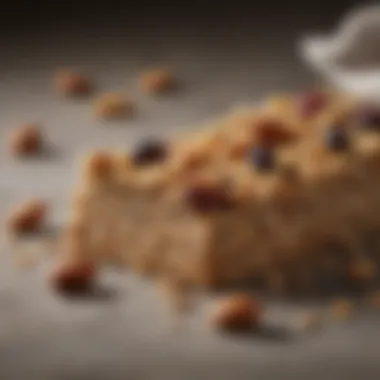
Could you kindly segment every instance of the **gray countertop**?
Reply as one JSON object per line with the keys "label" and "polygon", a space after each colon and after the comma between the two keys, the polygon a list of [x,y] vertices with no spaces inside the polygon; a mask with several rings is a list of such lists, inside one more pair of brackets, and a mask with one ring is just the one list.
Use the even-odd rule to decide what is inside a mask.
{"label": "gray countertop", "polygon": [[[56,225],[61,224],[65,215],[67,194],[75,179],[75,163],[78,155],[93,146],[127,148],[143,135],[159,134],[165,136],[217,116],[237,104],[253,103],[261,96],[280,90],[292,90],[306,87],[316,80],[298,60],[294,45],[295,39],[304,28],[328,25],[338,13],[338,9],[327,21],[325,17],[310,17],[309,23],[300,15],[281,23],[281,14],[271,19],[267,12],[253,21],[243,15],[232,24],[224,25],[222,20],[177,21],[173,27],[164,27],[165,19],[150,23],[144,18],[140,25],[135,18],[130,29],[124,12],[105,25],[93,26],[102,18],[98,15],[89,23],[81,22],[79,17],[48,24],[45,29],[36,23],[35,33],[6,34],[0,37],[2,60],[0,67],[0,132],[3,142],[9,130],[20,122],[32,120],[40,121],[52,146],[57,150],[53,157],[31,162],[16,162],[10,159],[2,147],[0,165],[0,210],[3,217],[11,204],[32,196],[44,196],[52,205],[51,222]],[[206,325],[209,301],[202,301],[194,314],[178,327],[163,299],[158,296],[152,284],[126,273],[107,272],[101,277],[110,291],[109,296],[85,301],[68,301],[55,297],[47,287],[45,279],[48,263],[43,263],[26,271],[14,269],[9,250],[4,249],[1,256],[0,275],[0,379],[156,379],[302,379],[377,379],[380,375],[378,344],[380,322],[379,315],[364,312],[351,322],[343,324],[329,324],[318,334],[273,335],[236,338],[217,334]],[[78,67],[95,79],[99,91],[121,90],[137,101],[138,113],[134,120],[118,123],[103,124],[91,119],[90,101],[73,102],[61,99],[51,92],[51,76],[55,69],[63,66]],[[143,68],[162,64],[174,69],[182,83],[182,92],[157,100],[147,97],[138,90],[136,80],[138,74]],[[282,301],[268,304],[268,313],[280,327],[292,324],[301,305]],[[298,11],[282,9],[287,16]],[[316,12],[315,4],[309,12]]]}

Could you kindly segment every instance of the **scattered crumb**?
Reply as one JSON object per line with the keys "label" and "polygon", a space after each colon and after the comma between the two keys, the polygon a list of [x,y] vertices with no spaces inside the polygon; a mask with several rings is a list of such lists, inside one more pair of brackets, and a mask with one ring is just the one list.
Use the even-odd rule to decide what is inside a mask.
{"label": "scattered crumb", "polygon": [[323,325],[323,317],[321,313],[317,311],[313,310],[302,313],[300,316],[299,322],[299,326],[302,331],[316,331],[321,330],[321,329]]}
{"label": "scattered crumb", "polygon": [[211,323],[217,328],[223,330],[234,330],[245,331],[250,330],[258,326],[260,322],[262,314],[262,307],[260,303],[256,298],[246,295],[233,295],[225,298],[217,303],[216,308],[212,316]]}
{"label": "scattered crumb", "polygon": [[87,95],[92,91],[92,86],[89,80],[84,76],[80,73],[73,71],[67,70],[59,71],[54,79],[54,85],[57,92],[62,94],[66,96],[82,96]]}
{"label": "scattered crumb", "polygon": [[20,126],[12,130],[9,137],[8,144],[9,150],[12,155],[17,157],[21,157],[35,155],[41,152],[43,145],[43,139],[41,129],[39,125],[32,123],[28,123]]}
{"label": "scattered crumb", "polygon": [[367,296],[366,302],[368,306],[374,309],[380,309],[380,290],[377,290]]}
{"label": "scattered crumb", "polygon": [[95,269],[93,264],[89,262],[81,260],[76,260],[72,259],[59,262],[50,274],[49,281],[53,289],[61,293],[68,294],[75,294],[87,292],[93,283],[95,274]]}
{"label": "scattered crumb", "polygon": [[90,155],[86,157],[86,161],[84,166],[85,168],[85,177],[90,178],[103,179],[110,176],[113,169],[113,163],[111,158],[108,153],[99,151],[100,152],[95,152]]}
{"label": "scattered crumb", "polygon": [[353,302],[349,300],[343,299],[339,300],[337,300],[333,302],[332,307],[332,314],[335,320],[347,320],[351,318],[352,317],[355,310],[355,306]]}
{"label": "scattered crumb", "polygon": [[102,95],[95,101],[93,111],[96,118],[103,119],[119,119],[132,116],[135,109],[134,103],[129,99],[120,94],[116,93],[110,93]]}
{"label": "scattered crumb", "polygon": [[183,314],[190,310],[191,306],[190,297],[190,293],[187,284],[179,279],[167,278],[162,278],[159,282],[159,288],[163,293],[166,299],[167,299],[174,310],[178,315]]}
{"label": "scattered crumb", "polygon": [[15,233],[19,233],[34,232],[40,229],[45,222],[47,213],[47,207],[46,203],[42,200],[37,199],[33,199],[20,204],[10,212],[8,222],[8,226],[9,230]]}
{"label": "scattered crumb", "polygon": [[375,268],[373,264],[369,261],[361,260],[362,261],[355,262],[349,269],[349,275],[350,277],[353,281],[362,282],[368,281],[374,278],[375,274]]}
{"label": "scattered crumb", "polygon": [[143,90],[148,93],[153,94],[160,94],[169,92],[174,89],[176,82],[174,77],[170,70],[166,69],[156,69],[143,73],[140,78],[140,85]]}

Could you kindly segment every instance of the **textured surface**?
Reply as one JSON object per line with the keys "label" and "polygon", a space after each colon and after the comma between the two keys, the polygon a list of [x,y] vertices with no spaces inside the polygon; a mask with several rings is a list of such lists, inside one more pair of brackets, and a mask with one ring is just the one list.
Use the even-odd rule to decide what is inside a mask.
{"label": "textured surface", "polygon": [[[47,31],[35,25],[37,32],[26,39],[2,35],[1,40],[3,55],[8,58],[1,63],[1,105],[0,128],[2,138],[14,124],[24,120],[36,120],[42,122],[52,143],[58,147],[56,157],[36,162],[16,163],[11,161],[2,150],[0,165],[0,199],[2,216],[10,204],[26,197],[40,195],[51,201],[54,207],[53,219],[57,223],[63,220],[67,191],[73,183],[75,157],[83,150],[93,146],[128,147],[138,136],[153,133],[170,134],[181,126],[188,126],[219,114],[232,104],[253,101],[269,92],[279,89],[292,90],[309,84],[313,80],[294,57],[294,38],[305,28],[320,25],[322,17],[312,24],[301,16],[293,29],[278,22],[284,15],[299,14],[293,9],[283,9],[277,18],[269,19],[261,29],[252,29],[252,19],[241,19],[238,28],[227,29],[221,19],[214,20],[212,27],[205,21],[197,25],[197,33],[190,33],[196,23],[188,21],[183,29],[178,19],[176,34],[169,30],[158,33],[164,21],[133,23],[137,27],[149,27],[149,33],[142,34],[139,39],[129,29],[119,33],[118,28],[128,23],[119,15],[114,24],[107,26],[101,23],[94,29],[82,26],[78,17],[64,23],[51,23]],[[352,323],[328,326],[322,334],[285,340],[279,336],[255,337],[240,340],[215,334],[206,327],[207,302],[182,329],[175,328],[165,303],[160,301],[150,284],[121,273],[104,273],[104,280],[111,291],[110,296],[85,302],[66,302],[53,297],[45,285],[44,266],[25,272],[12,269],[8,252],[3,251],[0,268],[0,375],[2,379],[185,379],[300,379],[378,379],[380,372],[378,360],[379,315],[362,315]],[[91,119],[89,107],[86,101],[71,103],[52,96],[50,89],[50,73],[61,65],[78,66],[95,77],[101,90],[124,89],[138,101],[139,111],[135,121],[104,126]],[[184,83],[184,91],[173,97],[157,100],[146,98],[136,88],[136,73],[153,62],[171,65]],[[297,307],[289,304],[270,305],[268,313],[275,319],[289,323]],[[276,27],[266,41],[261,36]]]}

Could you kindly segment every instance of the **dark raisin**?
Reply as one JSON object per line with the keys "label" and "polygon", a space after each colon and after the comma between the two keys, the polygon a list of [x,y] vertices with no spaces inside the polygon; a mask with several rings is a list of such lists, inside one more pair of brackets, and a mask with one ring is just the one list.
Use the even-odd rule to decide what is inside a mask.
{"label": "dark raisin", "polygon": [[372,107],[365,107],[358,111],[357,115],[356,116],[356,121],[361,127],[375,129],[380,129],[380,108]]}
{"label": "dark raisin", "polygon": [[209,212],[230,209],[234,203],[225,187],[219,186],[221,187],[216,186],[198,185],[199,186],[194,186],[189,189],[186,194],[186,199],[189,205],[199,212]]}
{"label": "dark raisin", "polygon": [[349,137],[347,131],[342,127],[332,127],[325,132],[325,145],[327,149],[335,151],[344,151],[348,149],[349,145]]}
{"label": "dark raisin", "polygon": [[312,117],[324,108],[326,104],[326,100],[325,96],[321,93],[317,92],[308,92],[308,93],[301,94],[297,100],[299,112],[301,116],[306,117]]}
{"label": "dark raisin", "polygon": [[273,169],[275,165],[275,157],[273,149],[271,147],[264,145],[258,145],[253,148],[250,153],[249,156],[250,161],[255,165],[258,170],[262,170],[264,171]]}
{"label": "dark raisin", "polygon": [[155,141],[146,141],[138,146],[132,156],[133,163],[136,165],[147,165],[156,163],[164,161],[167,155],[167,147],[163,142],[159,141]]}

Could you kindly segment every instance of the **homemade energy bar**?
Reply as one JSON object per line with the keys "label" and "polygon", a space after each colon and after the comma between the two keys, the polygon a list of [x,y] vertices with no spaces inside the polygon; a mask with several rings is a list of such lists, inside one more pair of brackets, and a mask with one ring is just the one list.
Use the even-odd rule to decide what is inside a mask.
{"label": "homemade energy bar", "polygon": [[[195,285],[212,286],[249,279],[271,286],[277,282],[306,281],[312,279],[312,274],[330,268],[345,277],[361,281],[371,280],[375,270],[375,260],[363,247],[369,233],[380,229],[380,112],[372,107],[365,107],[347,96],[328,91],[297,95],[286,95],[268,99],[256,107],[239,109],[213,123],[172,141],[144,141],[131,153],[106,151],[93,153],[87,158],[79,185],[75,192],[69,220],[63,234],[63,254],[85,257],[100,265],[115,261],[141,273],[160,276],[175,276]],[[368,271],[357,270],[366,267]]]}

